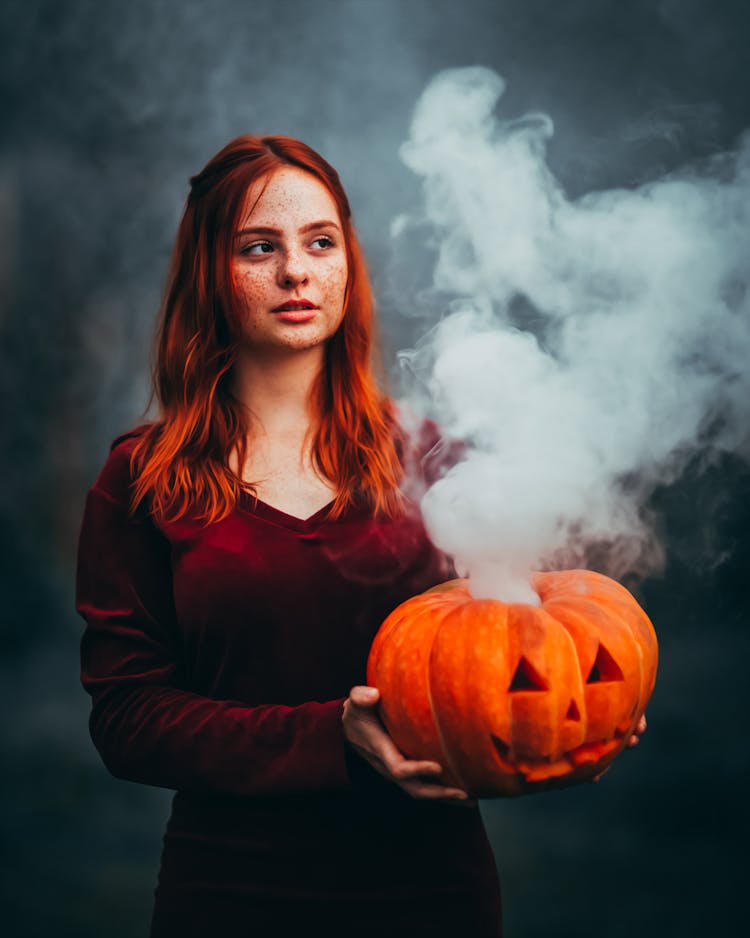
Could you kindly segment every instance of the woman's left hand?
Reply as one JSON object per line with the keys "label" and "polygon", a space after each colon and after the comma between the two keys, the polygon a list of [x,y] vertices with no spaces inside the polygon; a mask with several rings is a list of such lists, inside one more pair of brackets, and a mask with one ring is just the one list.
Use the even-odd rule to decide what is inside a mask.
{"label": "woman's left hand", "polygon": [[[626,745],[626,748],[633,748],[638,745],[640,737],[646,730],[647,726],[646,716],[642,715],[635,728],[635,732],[629,739]],[[611,766],[608,766],[603,772],[591,779],[592,784],[598,782]]]}
{"label": "woman's left hand", "polygon": [[647,723],[645,714],[643,714],[635,728],[635,732],[628,741],[627,748],[632,748],[638,745],[640,736],[646,731]]}

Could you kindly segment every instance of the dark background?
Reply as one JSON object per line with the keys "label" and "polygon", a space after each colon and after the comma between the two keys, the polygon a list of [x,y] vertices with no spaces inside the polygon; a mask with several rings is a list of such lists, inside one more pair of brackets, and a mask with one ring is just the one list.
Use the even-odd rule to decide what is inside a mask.
{"label": "dark background", "polygon": [[[501,107],[506,117],[543,109],[556,121],[548,161],[571,196],[602,187],[635,185],[688,162],[731,148],[750,121],[747,51],[750,8],[744,0],[565,0],[448,0],[275,2],[140,0],[124,3],[5,0],[0,13],[0,240],[1,426],[5,467],[0,506],[3,590],[0,730],[2,734],[2,930],[6,936],[144,936],[170,793],[109,778],[87,736],[88,699],[78,684],[78,641],[83,627],[73,608],[75,548],[84,497],[115,435],[134,423],[146,402],[147,359],[154,317],[188,178],[227,140],[242,132],[283,132],[306,139],[338,168],[350,196],[380,299],[387,361],[429,323],[404,315],[406,257],[392,257],[389,221],[419,200],[418,183],[397,159],[414,104],[427,81],[441,68],[477,64],[493,67],[509,82]],[[669,557],[665,574],[636,588],[661,637],[661,665],[646,735],[636,752],[624,754],[600,784],[532,798],[482,803],[504,887],[507,934],[513,938],[549,935],[664,936],[712,935],[742,927],[746,874],[748,668],[747,581],[750,476],[739,460],[727,456],[704,471],[696,458],[681,479],[652,498]]]}

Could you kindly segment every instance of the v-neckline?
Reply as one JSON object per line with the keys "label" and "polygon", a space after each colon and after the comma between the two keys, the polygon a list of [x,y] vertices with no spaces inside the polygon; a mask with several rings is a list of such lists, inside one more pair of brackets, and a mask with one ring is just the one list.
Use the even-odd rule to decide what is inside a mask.
{"label": "v-neckline", "polygon": [[308,517],[301,518],[284,511],[258,498],[247,492],[241,492],[241,501],[253,511],[256,515],[280,526],[295,530],[305,530],[314,524],[324,520],[336,500],[332,499]]}

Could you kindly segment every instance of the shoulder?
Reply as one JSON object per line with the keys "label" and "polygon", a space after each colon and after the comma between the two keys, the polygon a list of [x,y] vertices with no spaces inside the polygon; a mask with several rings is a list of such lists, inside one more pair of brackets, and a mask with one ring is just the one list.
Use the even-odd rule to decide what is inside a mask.
{"label": "shoulder", "polygon": [[465,457],[466,445],[464,441],[447,435],[435,420],[398,409],[397,416],[400,438],[397,444],[400,459],[407,477],[421,483],[422,487],[428,488]]}
{"label": "shoulder", "polygon": [[131,458],[137,443],[154,424],[146,423],[125,432],[114,438],[110,445],[109,454],[94,483],[92,490],[117,501],[128,501],[133,478],[131,463]]}

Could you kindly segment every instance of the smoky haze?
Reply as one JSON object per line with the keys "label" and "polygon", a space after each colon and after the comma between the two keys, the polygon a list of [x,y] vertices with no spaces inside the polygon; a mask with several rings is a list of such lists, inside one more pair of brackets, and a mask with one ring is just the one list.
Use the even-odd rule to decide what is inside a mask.
{"label": "smoky haze", "polygon": [[727,451],[749,456],[750,375],[750,134],[743,135],[735,151],[629,189],[606,189],[570,199],[547,163],[547,144],[554,131],[553,118],[540,112],[502,119],[496,111],[506,84],[492,69],[475,67],[445,71],[433,78],[419,100],[401,157],[423,180],[424,212],[395,219],[394,235],[405,243],[430,235],[436,251],[433,286],[436,302],[447,304],[448,315],[402,360],[446,432],[471,442],[465,458],[427,492],[422,505],[433,538],[471,577],[474,595],[535,602],[526,574],[538,564],[586,566],[588,549],[595,544],[599,568],[617,578],[660,571],[664,553],[649,521],[647,503],[657,486],[675,481],[698,452],[707,460]]}
{"label": "smoky haze", "polygon": [[[718,217],[735,218],[739,253],[747,203],[734,197],[741,179],[741,134],[750,124],[747,0],[252,0],[129,0],[5,0],[0,6],[0,450],[5,457],[0,499],[2,805],[0,820],[6,857],[0,889],[3,935],[129,938],[146,934],[170,793],[113,779],[106,773],[87,733],[89,702],[78,680],[81,623],[73,601],[76,544],[84,500],[114,437],[140,421],[147,398],[149,346],[174,235],[191,176],[226,142],[242,132],[286,133],[311,143],[341,172],[373,278],[388,368],[402,348],[416,353],[392,372],[392,388],[406,375],[410,401],[475,442],[476,456],[494,460],[508,449],[533,460],[532,430],[546,439],[543,464],[565,462],[566,510],[592,519],[588,499],[613,513],[605,488],[630,494],[604,539],[619,531],[620,553],[603,554],[566,519],[552,540],[591,564],[615,572],[628,564],[664,570],[634,586],[659,633],[660,672],[644,740],[596,786],[481,806],[503,881],[506,931],[513,938],[579,938],[582,926],[611,938],[735,934],[745,927],[747,793],[750,753],[742,732],[750,705],[747,589],[750,473],[741,457],[739,382],[726,377],[743,353],[744,278],[726,281],[711,333],[706,302],[737,257],[726,230],[709,244]],[[456,142],[457,173],[413,149],[413,169],[398,156],[422,94],[445,70],[481,66],[504,78],[505,93],[491,105],[499,81],[485,71],[465,103],[479,174]],[[569,424],[583,410],[598,427],[603,390],[584,396],[594,381],[615,393],[627,363],[637,360],[648,370],[629,406],[643,431],[630,458],[613,418],[597,444],[609,462],[589,494],[576,489],[575,472],[596,474],[585,423]],[[475,335],[471,356],[491,358],[486,390],[516,403],[501,439],[489,401],[444,403],[452,386],[453,350]],[[689,311],[678,323],[668,263],[685,275],[691,250],[700,271],[715,264],[705,284],[688,269],[681,296]],[[667,185],[657,228],[650,190],[685,176],[702,184],[671,202]],[[634,272],[668,280],[659,310],[642,283],[611,258],[626,249]],[[648,389],[665,386],[675,360],[701,377],[666,388],[664,401],[643,400]],[[639,335],[625,338],[612,374],[596,362],[629,322]],[[479,191],[480,210],[459,201],[495,166],[503,187]],[[679,414],[652,455],[640,447],[656,435],[654,412]],[[448,201],[444,220],[421,188],[442,177]],[[530,511],[553,509],[557,496],[535,483]],[[628,205],[655,255],[644,270],[646,251],[623,213]],[[424,118],[447,145],[445,119],[433,111]],[[698,431],[660,465],[657,461],[692,425]],[[660,237],[686,218],[688,240]],[[489,421],[485,436],[467,422],[474,409]],[[609,408],[622,424],[626,403],[615,398]],[[471,123],[484,106],[488,137]],[[523,189],[503,174],[530,172]],[[687,389],[685,413],[669,399]],[[491,200],[497,224],[481,209]]]}

